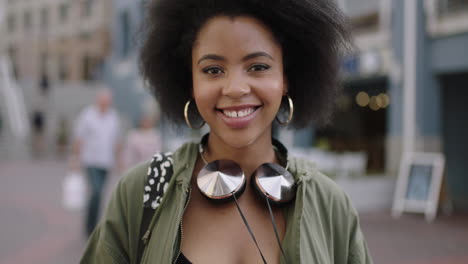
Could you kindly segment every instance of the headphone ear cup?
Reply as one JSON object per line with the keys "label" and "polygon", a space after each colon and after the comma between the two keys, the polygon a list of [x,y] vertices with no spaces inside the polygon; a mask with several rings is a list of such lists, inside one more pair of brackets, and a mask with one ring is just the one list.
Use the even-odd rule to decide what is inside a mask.
{"label": "headphone ear cup", "polygon": [[246,186],[246,181],[245,176],[242,170],[238,165],[238,164],[230,160],[216,160],[205,165],[199,173],[197,177],[197,183],[199,191],[207,198],[212,201],[221,203],[234,200],[233,195],[236,195],[236,198],[240,197],[245,190]]}
{"label": "headphone ear cup", "polygon": [[234,200],[233,196],[235,195],[236,198],[240,198],[240,197],[244,192],[246,189],[247,184],[246,183],[246,179],[244,178],[241,186],[238,191],[237,191],[233,193],[232,194],[228,200],[225,201],[232,201]]}
{"label": "headphone ear cup", "polygon": [[278,203],[271,199],[264,189],[260,187],[260,184],[258,180],[258,175],[259,175],[256,170],[251,178],[251,184],[254,189],[254,190],[257,195],[261,200],[265,200],[266,197],[270,202],[271,203],[277,205],[277,204]]}
{"label": "headphone ear cup", "polygon": [[296,187],[294,179],[292,175],[283,167],[277,164],[271,163],[264,163],[254,172],[251,178],[251,183],[259,196],[263,199],[267,198],[270,203],[277,205],[281,205],[289,202],[294,199]]}
{"label": "headphone ear cup", "polygon": [[203,196],[211,201],[212,201],[217,204],[220,204],[234,201],[234,194],[237,199],[243,194],[246,189],[246,182],[245,178],[244,178],[241,185],[238,190],[227,194],[227,195],[216,197],[211,196],[211,197],[208,196],[199,189]]}

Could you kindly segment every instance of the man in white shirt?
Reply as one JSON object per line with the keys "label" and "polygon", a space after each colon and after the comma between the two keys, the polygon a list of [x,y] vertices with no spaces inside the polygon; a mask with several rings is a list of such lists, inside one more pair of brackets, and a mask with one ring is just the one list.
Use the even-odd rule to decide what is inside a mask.
{"label": "man in white shirt", "polygon": [[80,114],[77,120],[75,131],[75,140],[73,150],[75,157],[79,158],[80,167],[85,169],[89,183],[90,191],[90,199],[88,205],[86,220],[86,231],[89,236],[94,229],[98,221],[99,211],[102,193],[108,173],[115,167],[120,168],[122,165],[120,159],[120,122],[117,112],[111,108],[112,102],[112,96],[110,90],[102,90],[98,92],[96,99],[96,104],[86,107]]}

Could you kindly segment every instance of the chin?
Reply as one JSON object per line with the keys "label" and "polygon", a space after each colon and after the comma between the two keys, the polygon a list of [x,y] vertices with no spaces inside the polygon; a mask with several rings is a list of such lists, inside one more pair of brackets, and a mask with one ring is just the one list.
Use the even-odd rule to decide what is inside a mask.
{"label": "chin", "polygon": [[249,146],[254,143],[260,138],[265,135],[265,131],[260,131],[254,128],[245,128],[243,129],[233,129],[211,130],[210,133],[215,135],[223,142],[227,145],[233,148],[238,149],[244,148]]}

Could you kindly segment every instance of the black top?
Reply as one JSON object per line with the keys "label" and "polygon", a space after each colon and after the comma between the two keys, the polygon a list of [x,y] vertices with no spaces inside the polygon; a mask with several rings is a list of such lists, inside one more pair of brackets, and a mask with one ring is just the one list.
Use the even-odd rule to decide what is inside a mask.
{"label": "black top", "polygon": [[182,252],[181,252],[175,264],[192,264],[192,262],[191,262],[186,258]]}

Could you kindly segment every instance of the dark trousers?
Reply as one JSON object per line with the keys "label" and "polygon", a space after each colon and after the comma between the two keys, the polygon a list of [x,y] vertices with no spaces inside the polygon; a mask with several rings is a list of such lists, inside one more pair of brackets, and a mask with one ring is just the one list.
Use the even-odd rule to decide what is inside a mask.
{"label": "dark trousers", "polygon": [[107,169],[100,168],[94,167],[87,167],[86,172],[89,184],[90,198],[88,204],[86,220],[86,230],[88,237],[92,233],[98,221],[100,207],[102,194],[107,176],[108,172]]}

